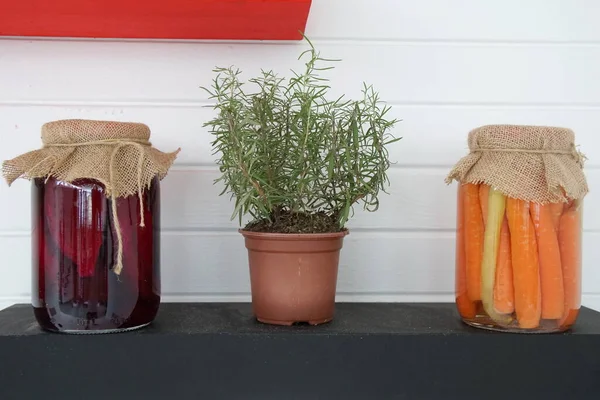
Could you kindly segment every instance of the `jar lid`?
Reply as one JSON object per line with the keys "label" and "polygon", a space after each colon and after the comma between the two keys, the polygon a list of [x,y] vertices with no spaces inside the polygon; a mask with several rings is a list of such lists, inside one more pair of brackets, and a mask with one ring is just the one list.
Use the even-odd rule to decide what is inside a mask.
{"label": "jar lid", "polygon": [[149,185],[154,177],[164,178],[180,150],[166,154],[153,147],[150,142],[150,128],[142,123],[70,119],[50,122],[42,125],[42,136],[43,148],[29,152],[4,162],[2,168],[3,175],[9,184],[21,177],[28,179],[52,177],[67,182],[72,182],[78,179],[85,178],[97,180],[105,186],[107,196],[124,197],[138,193]]}
{"label": "jar lid", "polygon": [[585,197],[589,189],[582,169],[585,158],[576,148],[574,140],[574,133],[569,129],[558,127],[515,125],[486,125],[470,131],[468,140],[470,152],[456,164],[446,179],[447,183],[456,180],[462,183],[486,183],[510,197],[542,203],[553,202],[564,202]]}

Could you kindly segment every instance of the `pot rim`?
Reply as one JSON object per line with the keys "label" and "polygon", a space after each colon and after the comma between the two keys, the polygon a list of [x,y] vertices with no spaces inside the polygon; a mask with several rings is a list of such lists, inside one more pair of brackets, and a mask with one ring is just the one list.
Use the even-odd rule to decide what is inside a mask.
{"label": "pot rim", "polygon": [[328,233],[281,233],[259,232],[248,231],[243,229],[239,229],[238,232],[242,234],[246,238],[261,240],[273,240],[288,241],[311,240],[317,241],[320,240],[329,240],[342,238],[349,234],[349,230],[345,228],[344,231]]}

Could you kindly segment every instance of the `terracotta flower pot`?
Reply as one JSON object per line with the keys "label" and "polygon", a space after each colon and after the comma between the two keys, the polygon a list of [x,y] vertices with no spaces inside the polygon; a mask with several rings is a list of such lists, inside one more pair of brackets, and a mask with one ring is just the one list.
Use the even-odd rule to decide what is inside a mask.
{"label": "terracotta flower pot", "polygon": [[240,230],[244,238],[249,257],[253,311],[258,320],[265,323],[281,325],[290,325],[300,322],[306,322],[312,325],[317,325],[333,320],[339,258],[344,236],[349,232],[318,234],[283,234],[251,232]]}

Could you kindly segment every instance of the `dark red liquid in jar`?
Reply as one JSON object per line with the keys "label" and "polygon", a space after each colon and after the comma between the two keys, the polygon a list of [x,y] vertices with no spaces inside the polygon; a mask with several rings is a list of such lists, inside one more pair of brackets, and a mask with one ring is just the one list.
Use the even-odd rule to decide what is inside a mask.
{"label": "dark red liquid in jar", "polygon": [[33,273],[32,302],[36,319],[42,328],[53,331],[81,333],[131,329],[151,323],[160,307],[160,202],[159,181],[155,178],[150,187],[143,192],[143,210],[145,227],[140,227],[140,201],[137,195],[117,199],[117,210],[123,246],[123,269],[118,276],[112,270],[117,258],[118,244],[110,198],[106,197],[103,184],[92,180],[80,180],[68,183],[51,179],[34,179],[32,194],[32,255]]}

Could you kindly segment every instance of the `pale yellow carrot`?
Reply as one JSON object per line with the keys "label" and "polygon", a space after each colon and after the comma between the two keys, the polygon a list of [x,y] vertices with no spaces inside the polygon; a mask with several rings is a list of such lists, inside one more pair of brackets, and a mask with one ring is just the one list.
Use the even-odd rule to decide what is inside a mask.
{"label": "pale yellow carrot", "polygon": [[482,302],[485,311],[491,319],[500,324],[507,325],[512,321],[512,316],[498,313],[494,307],[494,291],[497,262],[500,244],[502,222],[504,217],[506,202],[506,197],[499,191],[493,188],[489,190],[489,201],[487,207],[488,212],[485,230],[483,254],[481,272],[482,270]]}

